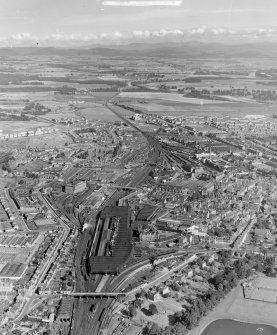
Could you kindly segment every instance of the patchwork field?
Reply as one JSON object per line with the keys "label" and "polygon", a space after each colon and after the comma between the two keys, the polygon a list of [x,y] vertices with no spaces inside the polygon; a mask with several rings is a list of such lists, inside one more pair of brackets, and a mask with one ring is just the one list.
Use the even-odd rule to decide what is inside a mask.
{"label": "patchwork field", "polygon": [[207,78],[202,78],[202,82],[187,83],[184,81],[177,80],[160,82],[149,83],[145,86],[152,89],[158,89],[161,84],[164,84],[169,87],[174,86],[178,86],[179,89],[190,87],[194,87],[197,89],[228,89],[233,86],[242,88],[246,86],[249,90],[256,89],[277,89],[277,84],[266,86],[265,84],[271,80],[255,77],[255,72],[251,73],[250,73],[248,77],[235,77],[228,79],[219,79],[211,78],[205,77]]}
{"label": "patchwork field", "polygon": [[145,92],[121,92],[118,97],[124,97],[142,99],[154,99],[170,101],[177,102],[192,104],[200,104],[198,105],[208,104],[229,103],[229,102],[214,100],[207,100],[194,98],[184,97],[180,94],[175,93]]}
{"label": "patchwork field", "polygon": [[186,103],[176,102],[165,100],[151,99],[153,100],[144,101],[141,103],[136,100],[132,103],[128,98],[128,102],[124,100],[120,102],[121,104],[132,107],[143,112],[148,113],[169,116],[181,116],[185,117],[191,115],[200,115],[198,116],[208,115],[212,117],[218,116],[230,115],[234,117],[238,117],[250,115],[261,115],[272,116],[275,112],[275,105],[242,102],[240,101],[227,103],[223,103],[219,102],[215,104],[198,105]]}

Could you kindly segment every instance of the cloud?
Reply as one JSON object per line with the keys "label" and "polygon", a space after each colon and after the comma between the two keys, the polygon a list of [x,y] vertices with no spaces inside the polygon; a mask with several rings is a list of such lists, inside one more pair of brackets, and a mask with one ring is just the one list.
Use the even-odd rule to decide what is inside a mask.
{"label": "cloud", "polygon": [[157,30],[136,30],[131,32],[125,33],[118,31],[112,32],[105,32],[98,34],[88,33],[90,34],[66,34],[58,33],[50,35],[40,36],[32,35],[27,32],[15,34],[0,38],[0,42],[2,46],[11,46],[34,45],[47,46],[51,45],[56,46],[81,46],[98,44],[128,43],[134,41],[139,42],[172,41],[178,41],[182,42],[191,40],[220,41],[229,42],[227,41],[237,42],[247,40],[258,40],[263,41],[268,40],[273,41],[277,41],[277,27],[269,28],[264,28],[237,30],[232,30],[222,27],[210,28],[206,26],[200,26],[200,27],[187,30],[174,29],[170,30],[163,29]]}
{"label": "cloud", "polygon": [[133,37],[137,38],[146,39],[150,38],[155,37],[161,38],[169,36],[183,36],[184,34],[184,32],[178,29],[172,30],[161,29],[161,30],[152,31],[146,30],[145,31],[137,30],[132,32]]}
{"label": "cloud", "polygon": [[236,33],[236,31],[231,29],[218,28],[215,28],[211,29],[211,30],[214,35],[235,35]]}
{"label": "cloud", "polygon": [[52,45],[54,46],[81,45],[85,45],[89,43],[114,42],[119,41],[123,41],[128,36],[118,32],[111,33],[91,34],[63,34],[59,33],[55,34],[41,36],[37,36],[26,33],[21,33],[15,34],[5,37],[0,38],[0,42],[2,46],[12,46],[33,45],[39,43],[40,46]]}
{"label": "cloud", "polygon": [[33,38],[35,36],[30,35],[32,34],[26,33],[21,33],[17,34],[11,35],[11,39],[14,40],[29,40]]}
{"label": "cloud", "polygon": [[192,29],[189,33],[192,35],[202,35],[207,31],[207,27],[205,26],[201,26],[201,27],[194,29]]}
{"label": "cloud", "polygon": [[203,26],[196,29],[192,29],[190,32],[191,35],[202,35],[219,36],[223,36],[229,35],[236,34],[236,31],[230,29],[222,28],[209,28],[205,26]]}
{"label": "cloud", "polygon": [[110,0],[106,0],[102,2],[103,7],[104,6],[112,6],[133,7],[131,6],[137,7],[156,6],[181,6],[183,1],[184,0],[153,0],[155,1],[149,0],[138,0],[118,1]]}
{"label": "cloud", "polygon": [[151,32],[147,30],[145,31],[135,30],[137,31],[133,31],[132,33],[134,37],[139,38],[149,38],[151,36]]}

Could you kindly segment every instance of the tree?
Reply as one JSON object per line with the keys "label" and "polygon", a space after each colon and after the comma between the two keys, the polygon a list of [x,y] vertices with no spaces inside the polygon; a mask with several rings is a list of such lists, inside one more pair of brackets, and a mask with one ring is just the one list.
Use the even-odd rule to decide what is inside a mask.
{"label": "tree", "polygon": [[274,274],[274,269],[275,261],[274,257],[266,257],[264,261],[264,273],[268,276],[273,276]]}
{"label": "tree", "polygon": [[208,311],[211,311],[213,307],[212,301],[209,299],[207,299],[203,301],[206,307],[207,312]]}
{"label": "tree", "polygon": [[237,273],[238,278],[240,278],[241,279],[246,278],[246,274],[248,267],[248,265],[245,260],[241,259],[239,259],[234,265],[236,273]]}
{"label": "tree", "polygon": [[153,315],[158,313],[158,309],[157,309],[156,305],[151,303],[149,306],[149,312]]}
{"label": "tree", "polygon": [[140,299],[136,299],[133,303],[133,305],[137,308],[141,308],[142,304],[142,300]]}
{"label": "tree", "polygon": [[210,300],[213,307],[216,305],[218,301],[217,302],[217,298],[216,291],[211,291],[210,296]]}
{"label": "tree", "polygon": [[136,307],[132,304],[130,304],[129,307],[129,315],[132,317],[136,316],[137,312]]}
{"label": "tree", "polygon": [[181,290],[180,289],[180,285],[178,283],[174,282],[173,282],[171,286],[172,288],[172,290],[177,291]]}
{"label": "tree", "polygon": [[184,325],[189,329],[191,329],[197,325],[200,319],[200,314],[198,308],[190,308],[185,315],[184,321]]}
{"label": "tree", "polygon": [[142,331],[142,335],[160,335],[162,332],[162,328],[157,325],[157,324],[153,322],[149,322],[143,329]]}
{"label": "tree", "polygon": [[138,299],[139,298],[144,298],[142,299],[146,298],[146,293],[147,295],[146,291],[142,290],[141,291],[136,293],[135,297]]}
{"label": "tree", "polygon": [[230,287],[231,288],[235,287],[237,284],[237,276],[235,271],[233,270],[227,270],[227,272],[225,274],[225,280],[229,283]]}
{"label": "tree", "polygon": [[171,326],[167,326],[160,335],[186,335],[188,333],[188,329],[182,324],[179,322]]}
{"label": "tree", "polygon": [[267,274],[265,275],[270,277],[274,275],[274,272],[272,267],[270,266],[266,266],[264,270],[264,273]]}
{"label": "tree", "polygon": [[212,277],[212,283],[216,286],[223,282],[223,273],[221,273],[217,274],[213,279]]}
{"label": "tree", "polygon": [[185,312],[183,309],[182,311],[178,311],[175,313],[173,315],[170,320],[172,325],[173,324],[174,324],[182,322],[182,321],[184,317],[184,312]]}
{"label": "tree", "polygon": [[207,311],[206,305],[204,303],[201,297],[198,297],[197,300],[197,306],[199,310],[200,315],[202,316],[206,315]]}
{"label": "tree", "polygon": [[231,250],[222,250],[218,252],[219,259],[218,261],[224,264],[230,259],[231,255]]}

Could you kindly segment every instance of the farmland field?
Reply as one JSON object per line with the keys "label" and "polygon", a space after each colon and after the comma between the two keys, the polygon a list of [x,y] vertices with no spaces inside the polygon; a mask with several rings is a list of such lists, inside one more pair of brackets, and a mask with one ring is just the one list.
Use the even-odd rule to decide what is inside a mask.
{"label": "farmland field", "polygon": [[148,113],[162,115],[174,116],[203,115],[217,116],[230,115],[235,117],[239,116],[254,115],[264,115],[271,116],[275,111],[275,105],[264,104],[243,102],[240,101],[227,103],[221,103],[205,105],[199,105],[177,102],[170,101],[166,100],[156,100],[156,99],[145,101],[147,103],[140,103],[135,100],[131,103],[129,98],[128,102],[120,101],[124,105],[132,107],[143,112]]}
{"label": "farmland field", "polygon": [[164,84],[169,87],[176,86],[180,89],[189,87],[193,87],[197,89],[209,89],[213,90],[220,89],[230,89],[232,86],[241,88],[246,87],[250,90],[265,89],[277,90],[277,84],[271,86],[267,86],[263,83],[269,82],[271,80],[266,80],[262,78],[254,77],[238,77],[240,78],[222,79],[218,80],[213,78],[213,79],[206,79],[199,82],[191,83],[187,83],[184,81],[179,81],[179,80],[159,82],[149,83],[145,85],[147,88],[154,89],[158,89],[161,84]]}
{"label": "farmland field", "polygon": [[105,107],[100,105],[98,106],[91,107],[89,108],[85,108],[79,111],[82,116],[91,121],[101,120],[102,121],[116,121],[120,120],[119,118],[108,109]]}
{"label": "farmland field", "polygon": [[[113,105],[112,108],[114,110],[118,113],[123,116],[129,117],[134,115],[135,113],[131,111],[120,107],[115,105]],[[130,104],[133,106],[136,104]]]}
{"label": "farmland field", "polygon": [[121,92],[118,97],[124,97],[142,99],[156,99],[183,103],[196,104],[202,105],[203,104],[214,104],[223,103],[227,103],[229,102],[214,100],[207,100],[195,98],[183,97],[182,95],[175,93],[167,93],[153,92],[155,93],[149,92]]}
{"label": "farmland field", "polygon": [[49,125],[50,124],[46,122],[28,121],[1,121],[1,125],[0,126],[3,134],[17,132],[21,132],[31,130],[42,127],[48,127]]}

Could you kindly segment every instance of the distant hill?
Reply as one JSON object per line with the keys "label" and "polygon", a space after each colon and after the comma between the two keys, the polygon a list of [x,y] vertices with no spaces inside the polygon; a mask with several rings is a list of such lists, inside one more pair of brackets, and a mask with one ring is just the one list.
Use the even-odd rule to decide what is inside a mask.
{"label": "distant hill", "polygon": [[24,47],[0,48],[0,56],[66,56],[71,57],[95,55],[110,57],[116,56],[120,57],[127,56],[134,57],[138,56],[143,57],[168,57],[172,58],[176,57],[197,58],[231,58],[235,57],[252,58],[272,58],[277,56],[277,43],[260,43],[238,44],[230,45],[215,43],[191,42],[184,43],[170,42],[164,42],[162,43],[134,43],[126,45],[117,46],[100,46],[88,48],[71,48],[69,49],[53,47]]}
{"label": "distant hill", "polygon": [[16,56],[17,54],[17,53],[14,49],[10,48],[0,48],[0,57],[3,56]]}

